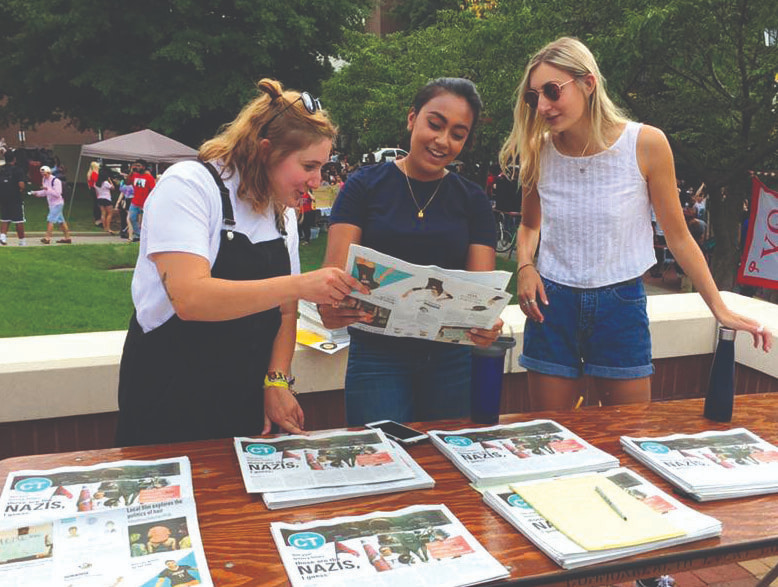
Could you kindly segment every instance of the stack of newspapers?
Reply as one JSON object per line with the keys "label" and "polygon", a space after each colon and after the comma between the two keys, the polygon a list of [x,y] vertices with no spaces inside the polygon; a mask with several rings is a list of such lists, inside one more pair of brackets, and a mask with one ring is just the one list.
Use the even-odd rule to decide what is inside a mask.
{"label": "stack of newspapers", "polygon": [[349,345],[350,337],[346,327],[335,329],[327,329],[323,324],[315,304],[305,300],[299,300],[298,305],[299,317],[297,323],[297,342],[324,352],[331,354]]}
{"label": "stack of newspapers", "polygon": [[[491,487],[483,491],[484,501],[558,564],[564,568],[571,569],[600,563],[649,551],[720,535],[723,527],[718,520],[689,508],[632,471],[624,468],[586,475],[600,477],[599,485],[610,487],[616,492],[615,499],[620,491],[640,501],[659,515],[666,525],[678,530],[668,537],[650,541],[595,550],[584,547],[559,529],[518,494],[524,488],[544,481],[531,481]],[[625,533],[617,531],[608,536],[618,541],[623,539]],[[601,522],[607,516],[597,516]],[[588,533],[594,533],[594,529],[590,526]]]}
{"label": "stack of newspapers", "polygon": [[343,517],[297,524],[271,522],[271,532],[292,586],[316,586],[366,585],[393,587],[397,585],[434,585],[438,587],[455,587],[483,583],[507,577],[509,573],[467,530],[445,505],[418,505],[391,512],[374,512],[366,515]]}
{"label": "stack of newspapers", "polygon": [[398,445],[391,441],[379,430],[335,431],[313,434],[309,436],[288,436],[276,438],[234,438],[234,444],[247,493],[260,493],[268,509],[277,509],[365,496],[434,487],[434,480]]}
{"label": "stack of newspapers", "polygon": [[709,431],[691,435],[681,434],[650,438],[621,437],[620,441],[625,451],[696,500],[703,501],[766,494],[778,491],[778,448],[743,427],[726,431]]}
{"label": "stack of newspapers", "polygon": [[432,442],[476,487],[583,472],[607,470],[619,466],[619,459],[593,446],[566,428],[551,420],[534,420],[527,422],[483,428],[464,429],[449,431],[433,430],[428,433]]}
{"label": "stack of newspapers", "polygon": [[151,461],[124,460],[87,466],[15,471],[8,475],[0,501],[0,585],[19,587],[76,585],[80,586],[169,585],[170,581],[179,580],[179,584],[213,586],[199,529],[189,460],[185,456]]}

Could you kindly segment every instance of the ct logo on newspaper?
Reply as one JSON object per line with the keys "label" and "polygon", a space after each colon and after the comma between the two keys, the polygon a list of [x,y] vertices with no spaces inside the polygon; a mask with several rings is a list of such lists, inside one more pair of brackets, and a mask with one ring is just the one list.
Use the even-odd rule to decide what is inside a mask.
{"label": "ct logo on newspaper", "polygon": [[253,455],[262,456],[268,456],[274,454],[276,451],[275,447],[269,445],[263,444],[251,444],[246,447],[246,451]]}
{"label": "ct logo on newspaper", "polygon": [[464,447],[469,446],[473,444],[472,440],[466,437],[456,436],[446,436],[443,440],[447,443],[455,446]]}
{"label": "ct logo on newspaper", "polygon": [[508,504],[514,507],[525,509],[532,509],[532,507],[523,499],[518,494],[513,494],[507,498]]}
{"label": "ct logo on newspaper", "polygon": [[290,545],[296,548],[304,550],[313,550],[319,548],[325,544],[325,539],[323,535],[313,532],[299,532],[301,533],[296,533],[289,536],[288,541]]}
{"label": "ct logo on newspaper", "polygon": [[652,442],[643,442],[640,446],[644,451],[656,454],[665,454],[671,451],[667,446],[660,443]]}
{"label": "ct logo on newspaper", "polygon": [[52,486],[51,480],[47,478],[37,477],[31,477],[20,481],[15,484],[14,489],[23,492],[33,492],[44,491]]}

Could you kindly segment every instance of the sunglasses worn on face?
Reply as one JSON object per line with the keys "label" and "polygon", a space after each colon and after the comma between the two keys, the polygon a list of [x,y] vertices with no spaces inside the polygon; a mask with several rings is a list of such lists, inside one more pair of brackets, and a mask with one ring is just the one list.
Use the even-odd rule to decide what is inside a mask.
{"label": "sunglasses worn on face", "polygon": [[267,130],[269,126],[275,119],[283,114],[296,103],[302,101],[303,105],[309,114],[313,114],[322,109],[321,103],[318,98],[314,98],[307,91],[303,91],[298,98],[290,103],[282,110],[270,118],[260,129],[259,136],[264,138]]}
{"label": "sunglasses worn on face", "polygon": [[[548,82],[541,87],[541,90],[543,94],[549,101],[554,102],[558,101],[561,95],[561,88],[575,80],[571,79],[561,84],[554,82]],[[524,100],[532,109],[537,109],[539,98],[539,91],[532,89],[525,91]]]}

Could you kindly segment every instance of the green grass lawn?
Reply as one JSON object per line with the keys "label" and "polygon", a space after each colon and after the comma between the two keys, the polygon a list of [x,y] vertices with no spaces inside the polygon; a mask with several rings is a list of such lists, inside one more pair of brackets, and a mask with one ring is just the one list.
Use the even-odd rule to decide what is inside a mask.
{"label": "green grass lawn", "polygon": [[[0,337],[27,336],[126,329],[133,308],[130,293],[132,272],[113,270],[135,266],[139,245],[122,242],[117,244],[47,247],[4,247],[0,249]],[[326,249],[326,233],[322,232],[311,244],[299,247],[302,271],[310,271],[321,267]],[[498,268],[514,272],[509,291],[515,295],[515,262],[498,257]]]}

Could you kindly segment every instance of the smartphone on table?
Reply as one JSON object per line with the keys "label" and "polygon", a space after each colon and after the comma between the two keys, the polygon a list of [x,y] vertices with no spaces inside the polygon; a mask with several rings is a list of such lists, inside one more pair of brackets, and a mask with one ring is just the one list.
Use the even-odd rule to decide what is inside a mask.
{"label": "smartphone on table", "polygon": [[412,444],[424,439],[428,438],[427,434],[391,420],[383,420],[364,424],[368,428],[382,430],[386,436],[403,444]]}

